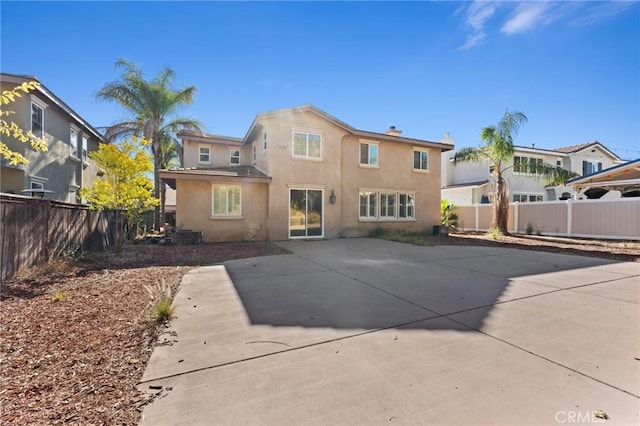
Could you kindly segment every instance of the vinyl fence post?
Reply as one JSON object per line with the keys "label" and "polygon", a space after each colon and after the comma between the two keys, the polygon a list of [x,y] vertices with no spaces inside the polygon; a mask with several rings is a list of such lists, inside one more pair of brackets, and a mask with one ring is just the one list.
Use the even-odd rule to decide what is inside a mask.
{"label": "vinyl fence post", "polygon": [[514,207],[514,228],[513,232],[516,234],[518,233],[519,213],[519,202],[515,202],[513,203]]}
{"label": "vinyl fence post", "polygon": [[572,206],[571,199],[567,199],[567,237],[571,237],[572,235]]}
{"label": "vinyl fence post", "polygon": [[474,204],[475,210],[475,231],[479,231],[479,206],[476,202],[476,204]]}

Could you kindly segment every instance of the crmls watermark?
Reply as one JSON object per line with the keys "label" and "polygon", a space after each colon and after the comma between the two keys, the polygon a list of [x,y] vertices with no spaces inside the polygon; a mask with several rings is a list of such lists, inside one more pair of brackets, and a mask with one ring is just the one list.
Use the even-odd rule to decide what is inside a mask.
{"label": "crmls watermark", "polygon": [[593,412],[569,411],[558,411],[555,415],[555,419],[557,423],[564,424],[582,424],[601,423],[605,422],[608,417],[606,414],[602,415],[597,411]]}

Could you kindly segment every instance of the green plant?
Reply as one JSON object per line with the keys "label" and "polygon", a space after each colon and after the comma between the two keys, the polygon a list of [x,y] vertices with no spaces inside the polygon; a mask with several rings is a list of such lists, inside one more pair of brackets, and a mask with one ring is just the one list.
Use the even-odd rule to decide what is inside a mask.
{"label": "green plant", "polygon": [[147,291],[150,297],[152,306],[151,308],[152,318],[157,322],[162,322],[170,320],[174,314],[175,308],[172,304],[172,291],[171,286],[167,284],[163,277],[161,281],[151,285],[144,285],[144,287]]}
{"label": "green plant", "polygon": [[531,235],[533,232],[533,226],[532,224],[528,222],[526,225],[525,229],[525,233],[528,235]]}
{"label": "green plant", "polygon": [[500,230],[500,229],[493,227],[495,228],[491,228],[490,233],[493,240],[497,240],[504,235]]}
{"label": "green plant", "polygon": [[382,238],[386,237],[389,233],[390,232],[386,229],[382,227],[378,226],[371,231],[370,236],[374,238]]}
{"label": "green plant", "polygon": [[170,320],[172,317],[175,309],[170,298],[163,298],[154,303],[152,309],[153,319],[157,322],[164,322]]}
{"label": "green plant", "polygon": [[455,230],[457,227],[457,222],[458,216],[454,211],[455,205],[447,200],[441,200],[440,212],[441,214],[441,225],[442,225],[449,230]]}
{"label": "green plant", "polygon": [[541,236],[542,234],[542,232],[539,226],[536,226],[535,231],[535,232],[537,236]]}
{"label": "green plant", "polygon": [[64,292],[57,290],[56,290],[51,293],[51,298],[52,302],[60,302],[64,300],[65,300],[66,296]]}

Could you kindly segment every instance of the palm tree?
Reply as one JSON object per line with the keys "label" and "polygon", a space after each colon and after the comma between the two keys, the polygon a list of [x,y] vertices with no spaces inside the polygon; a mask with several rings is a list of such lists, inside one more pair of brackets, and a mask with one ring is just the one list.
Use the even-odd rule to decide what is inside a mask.
{"label": "palm tree", "polygon": [[[167,68],[162,69],[157,77],[152,80],[145,80],[141,70],[133,63],[121,59],[116,62],[115,67],[123,69],[122,75],[118,80],[105,84],[97,93],[97,99],[118,103],[130,113],[130,119],[113,125],[107,128],[105,138],[110,141],[132,135],[141,135],[152,141],[152,152],[154,159],[154,196],[159,197],[160,186],[159,171],[162,167],[162,153],[161,139],[163,134],[171,134],[183,129],[201,130],[202,124],[193,118],[177,116],[178,112],[187,105],[192,103],[197,89],[193,85],[178,89],[172,89],[175,74],[171,69]],[[157,228],[160,224],[160,206],[155,208],[155,215],[154,220]]]}
{"label": "palm tree", "polygon": [[505,169],[502,165],[513,157],[514,148],[513,141],[521,126],[527,121],[527,117],[521,112],[511,112],[507,110],[497,125],[483,128],[480,137],[486,144],[477,148],[464,148],[455,154],[454,161],[465,160],[488,162],[492,169],[492,173],[496,181],[496,194],[493,200],[493,211],[491,227],[506,235],[508,231],[507,227],[508,219],[508,198],[506,184],[503,175]]}

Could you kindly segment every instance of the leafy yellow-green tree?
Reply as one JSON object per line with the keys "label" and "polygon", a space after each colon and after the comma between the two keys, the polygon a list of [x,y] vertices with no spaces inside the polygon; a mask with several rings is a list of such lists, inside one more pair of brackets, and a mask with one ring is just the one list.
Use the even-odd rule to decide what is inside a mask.
{"label": "leafy yellow-green tree", "polygon": [[41,151],[47,151],[48,148],[43,138],[36,137],[30,130],[26,132],[8,117],[16,113],[11,110],[6,110],[4,106],[13,103],[16,99],[29,92],[37,89],[41,84],[32,80],[31,82],[25,82],[11,90],[3,90],[0,100],[0,155],[12,165],[27,164],[28,160],[21,154],[10,149],[5,142],[5,138],[13,138],[23,143],[29,143],[34,150]]}
{"label": "leafy yellow-green tree", "polygon": [[153,170],[152,157],[144,149],[149,143],[145,138],[132,137],[113,144],[100,144],[99,149],[89,155],[104,172],[104,177],[99,180],[95,180],[91,186],[80,189],[80,195],[86,199],[91,209],[98,210],[110,210],[114,212],[116,225],[116,251],[120,250],[125,243],[127,234],[125,230],[127,223],[132,224],[144,212],[158,205],[159,200],[153,196],[153,184],[146,174]]}

